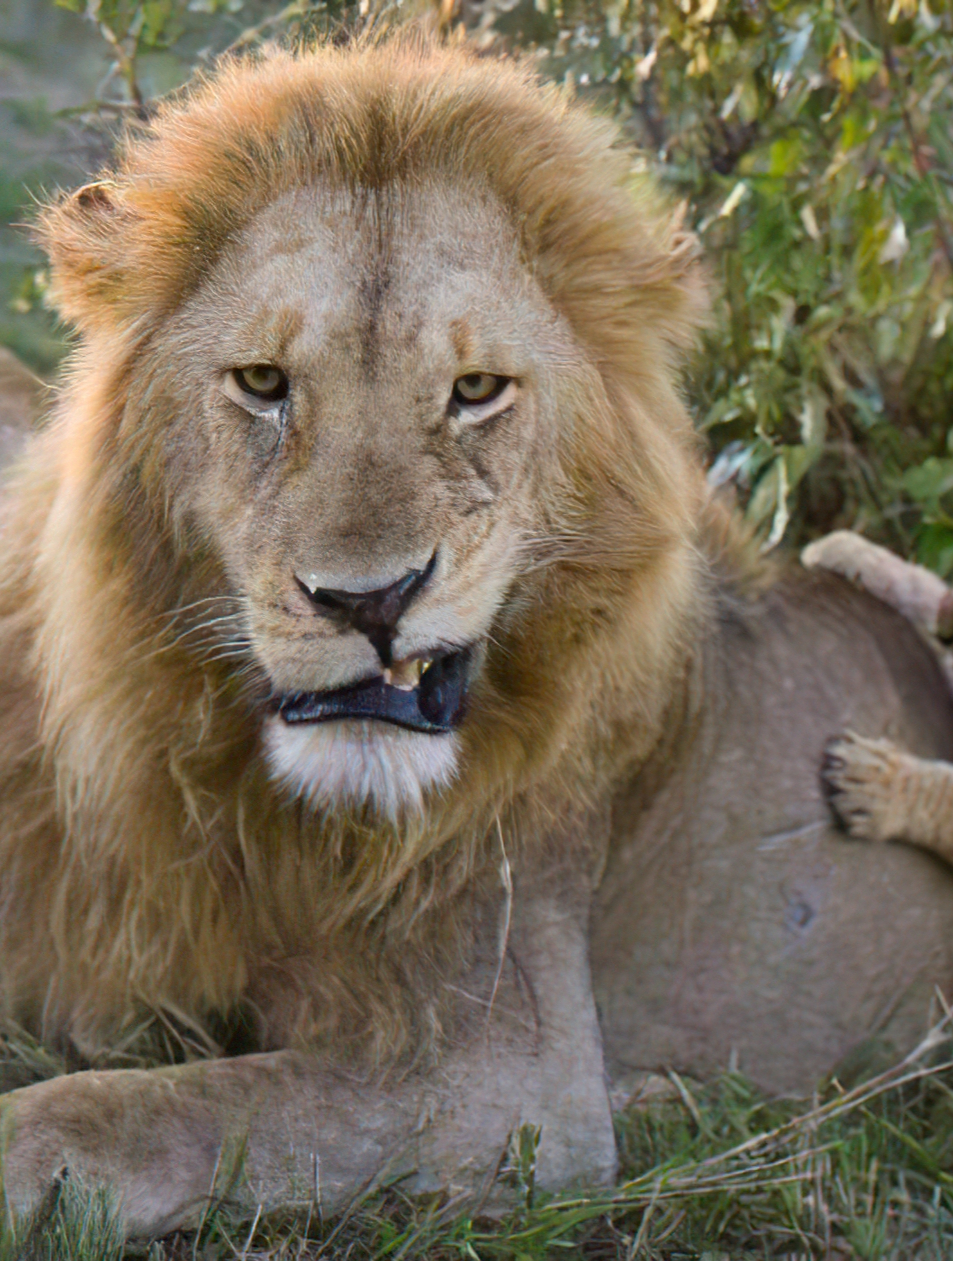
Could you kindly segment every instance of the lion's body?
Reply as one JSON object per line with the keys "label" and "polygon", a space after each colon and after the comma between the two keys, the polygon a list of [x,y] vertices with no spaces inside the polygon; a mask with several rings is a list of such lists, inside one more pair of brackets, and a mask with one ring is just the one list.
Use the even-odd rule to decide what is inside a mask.
{"label": "lion's body", "polygon": [[953,979],[953,880],[933,858],[898,847],[872,852],[845,839],[832,818],[818,773],[827,739],[846,728],[889,734],[923,756],[950,756],[953,712],[933,655],[897,614],[836,579],[793,574],[752,600],[726,600],[706,647],[704,710],[658,786],[643,775],[615,804],[616,840],[592,914],[592,965],[609,1075],[622,1083],[650,1065],[667,1065],[702,1076],[731,1062],[771,1091],[803,1094],[844,1061],[858,1068],[888,1065],[924,1035],[933,988]]}
{"label": "lion's body", "polygon": [[[233,65],[157,117],[110,178],[49,209],[43,222],[58,302],[84,335],[54,420],[30,445],[5,498],[0,583],[0,981],[6,1015],[91,1058],[124,1044],[142,1023],[250,1053],[159,1072],[81,1074],[11,1095],[3,1187],[19,1208],[30,1206],[58,1168],[118,1185],[130,1230],[146,1232],[194,1218],[224,1148],[247,1141],[245,1197],[254,1204],[310,1195],[319,1165],[325,1206],[341,1204],[382,1167],[413,1169],[418,1188],[492,1170],[515,1124],[543,1124],[539,1184],[611,1177],[614,1149],[587,943],[612,1069],[717,1066],[735,1046],[742,1066],[771,1088],[801,1088],[877,1028],[900,982],[908,987],[891,1018],[903,1043],[924,1016],[920,990],[948,979],[953,901],[914,854],[888,860],[918,922],[910,944],[862,939],[893,895],[829,834],[814,777],[824,739],[857,712],[900,724],[928,756],[953,750],[953,719],[929,657],[897,619],[854,607],[848,588],[756,595],[740,552],[712,569],[702,474],[674,371],[703,305],[689,243],[625,190],[628,171],[608,129],[514,68],[406,40]],[[470,407],[457,386],[489,379],[503,402],[496,411]],[[287,383],[275,405],[248,391],[253,373]],[[413,592],[380,635],[387,592]],[[833,977],[857,983],[855,1001],[834,1003]],[[788,1013],[782,1048],[768,1025]]]}
{"label": "lion's body", "polygon": [[33,420],[39,409],[42,391],[41,382],[9,351],[0,346],[0,471],[14,459],[30,433]]}

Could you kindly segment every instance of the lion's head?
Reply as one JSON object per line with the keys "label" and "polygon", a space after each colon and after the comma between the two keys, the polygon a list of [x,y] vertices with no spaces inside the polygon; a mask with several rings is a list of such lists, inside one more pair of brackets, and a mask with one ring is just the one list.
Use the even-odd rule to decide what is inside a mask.
{"label": "lion's head", "polygon": [[[179,646],[195,648],[196,671],[217,668],[241,677],[271,774],[288,790],[322,806],[369,801],[395,816],[453,782],[465,762],[495,754],[513,773],[513,752],[567,739],[563,715],[582,713],[601,689],[635,670],[646,682],[635,704],[651,709],[684,608],[697,477],[672,368],[701,307],[690,242],[631,189],[630,161],[614,148],[614,131],[517,67],[401,37],[378,44],[230,63],[180,100],[170,102],[128,146],[118,170],[46,211],[40,231],[54,263],[54,294],[84,336],[61,426],[75,513],[92,513],[142,624],[165,616]],[[593,667],[581,647],[601,638],[615,652],[622,622],[628,659]]]}

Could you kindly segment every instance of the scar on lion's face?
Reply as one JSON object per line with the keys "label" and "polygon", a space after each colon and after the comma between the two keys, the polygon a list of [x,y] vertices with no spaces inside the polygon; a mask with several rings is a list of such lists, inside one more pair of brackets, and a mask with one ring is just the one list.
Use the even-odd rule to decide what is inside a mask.
{"label": "scar on lion's face", "polygon": [[[500,207],[478,191],[436,184],[410,201],[393,189],[365,195],[312,187],[286,195],[256,216],[159,338],[148,392],[163,394],[174,425],[200,431],[200,444],[172,441],[163,477],[174,486],[175,515],[212,542],[234,590],[243,593],[243,630],[270,689],[264,740],[273,772],[297,792],[318,800],[373,799],[391,811],[422,803],[422,791],[454,777],[461,727],[495,618],[521,568],[523,540],[538,532],[539,486],[554,481],[559,441],[558,392],[540,385],[584,367],[582,353],[521,262],[515,236]],[[213,460],[192,463],[195,450],[210,451]]]}

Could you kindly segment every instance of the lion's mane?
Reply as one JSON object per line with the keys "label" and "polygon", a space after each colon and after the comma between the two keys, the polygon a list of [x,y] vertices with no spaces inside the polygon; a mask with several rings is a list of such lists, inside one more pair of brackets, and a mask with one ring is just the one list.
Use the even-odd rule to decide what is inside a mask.
{"label": "lion's mane", "polygon": [[[473,876],[504,835],[513,852],[550,834],[566,811],[598,796],[622,764],[636,766],[660,739],[683,677],[700,590],[695,531],[703,492],[690,424],[677,390],[677,366],[705,307],[692,241],[638,185],[614,129],[520,66],[404,35],[358,45],[227,61],[129,134],[115,170],[43,211],[38,232],[51,258],[54,300],[80,333],[55,413],[4,493],[0,587],[0,971],[7,1014],[92,1055],[127,1035],[145,1015],[217,1038],[241,1010],[259,1045],[317,1044],[334,1034],[394,1054],[429,1038],[441,1021],[437,976],[452,968]],[[164,480],[162,417],[133,421],[128,401],[140,387],[153,336],[243,225],[280,194],[320,179],[355,189],[414,183],[437,172],[451,180],[483,181],[516,224],[525,262],[586,353],[602,385],[566,439],[563,474],[544,509],[551,528],[539,540],[491,644],[483,698],[468,727],[466,761],[453,787],[433,796],[421,818],[394,823],[363,810],[324,814],[291,797],[269,778],[259,747],[255,663],[195,650],[222,583],[215,559],[176,517],[174,490]]]}

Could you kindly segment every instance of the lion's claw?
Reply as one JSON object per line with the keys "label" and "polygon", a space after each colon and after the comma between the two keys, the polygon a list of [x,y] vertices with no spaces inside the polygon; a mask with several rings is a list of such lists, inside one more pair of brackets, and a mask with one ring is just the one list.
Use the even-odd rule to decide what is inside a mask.
{"label": "lion's claw", "polygon": [[826,796],[837,818],[852,837],[876,841],[897,839],[903,834],[903,821],[899,811],[899,791],[905,770],[905,755],[889,741],[868,739],[849,733],[828,743],[822,760],[821,777]]}

